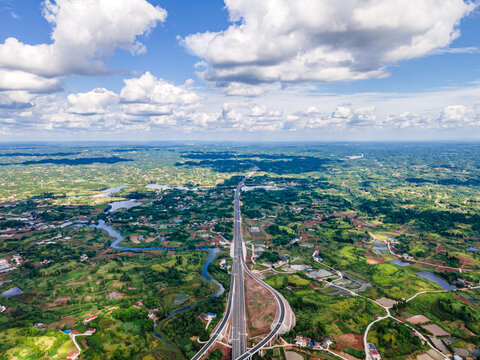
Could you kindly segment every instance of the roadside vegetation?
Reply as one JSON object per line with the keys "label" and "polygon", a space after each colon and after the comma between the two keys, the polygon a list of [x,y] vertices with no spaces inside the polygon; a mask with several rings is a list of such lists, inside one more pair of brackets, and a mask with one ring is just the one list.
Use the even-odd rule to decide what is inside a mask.
{"label": "roadside vegetation", "polygon": [[[18,286],[22,293],[8,298],[0,296],[0,305],[7,308],[0,316],[0,359],[27,359],[30,353],[41,359],[63,359],[75,349],[65,330],[82,332],[95,327],[95,333],[82,339],[82,359],[132,359],[191,358],[222,316],[227,294],[212,298],[219,288],[201,274],[211,248],[221,249],[205,274],[219,281],[228,292],[229,282],[229,247],[233,229],[233,190],[241,177],[254,163],[260,168],[242,190],[242,218],[249,265],[285,296],[297,316],[297,326],[282,337],[290,343],[299,335],[315,340],[332,338],[331,350],[358,358],[365,357],[362,339],[368,325],[386,312],[374,300],[393,305],[392,314],[403,320],[419,314],[430,319],[426,324],[410,324],[421,334],[434,336],[421,325],[436,325],[450,334],[454,341],[444,345],[451,351],[457,348],[470,352],[480,345],[480,298],[478,290],[462,291],[480,283],[480,169],[480,146],[473,144],[389,144],[267,145],[263,146],[227,145],[214,149],[198,145],[173,145],[89,147],[75,146],[62,149],[42,145],[30,150],[6,148],[0,156],[0,258],[16,269],[0,273],[0,293]],[[417,354],[428,350],[405,324],[386,319],[373,325],[368,336],[387,360]],[[110,249],[113,239],[104,231],[90,226],[101,222],[124,237],[120,245],[134,249],[161,248],[166,250],[135,251]],[[217,313],[207,329],[202,313]],[[317,353],[307,346],[300,351],[307,358]],[[272,349],[267,354],[283,359],[285,353]],[[121,185],[125,186],[106,196],[104,190]],[[213,351],[209,358],[221,359],[220,351]],[[459,292],[438,292],[454,286]],[[128,205],[112,211],[116,205],[124,202]],[[423,290],[427,293],[405,302]],[[95,314],[95,318],[84,325],[84,320]]]}

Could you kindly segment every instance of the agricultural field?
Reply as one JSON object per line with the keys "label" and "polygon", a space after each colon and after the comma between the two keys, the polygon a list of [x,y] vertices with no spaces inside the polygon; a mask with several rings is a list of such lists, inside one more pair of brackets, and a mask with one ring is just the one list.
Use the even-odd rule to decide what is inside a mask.
{"label": "agricultural field", "polygon": [[[452,354],[459,352],[474,357],[480,345],[480,291],[480,212],[479,177],[480,147],[475,144],[271,144],[267,145],[221,144],[213,148],[204,144],[73,145],[0,148],[0,258],[8,269],[0,275],[0,300],[6,311],[0,313],[0,359],[27,359],[33,352],[37,358],[63,359],[76,351],[70,334],[81,334],[93,328],[95,333],[80,338],[81,359],[137,359],[192,358],[223,315],[230,283],[229,250],[233,229],[233,189],[253,163],[260,168],[246,183],[241,194],[243,230],[248,266],[288,300],[296,316],[296,326],[281,337],[304,357],[336,358],[334,354],[299,344],[298,337],[319,342],[329,339],[332,352],[351,358],[365,358],[363,338],[369,324],[389,313],[392,317],[378,321],[368,330],[368,341],[375,344],[385,359],[413,358],[432,349],[412,332],[428,337],[442,351]],[[271,309],[260,301],[261,293],[249,297],[248,313],[261,315],[261,321],[249,321],[255,336],[269,327],[264,322],[274,317]],[[286,358],[285,351],[266,351],[264,358]],[[430,320],[419,325],[407,320],[421,314]],[[210,359],[226,358],[220,350],[210,353]],[[209,324],[205,319],[205,313],[217,314]],[[434,324],[450,336],[438,336]],[[22,292],[11,296],[8,290],[17,288]]]}

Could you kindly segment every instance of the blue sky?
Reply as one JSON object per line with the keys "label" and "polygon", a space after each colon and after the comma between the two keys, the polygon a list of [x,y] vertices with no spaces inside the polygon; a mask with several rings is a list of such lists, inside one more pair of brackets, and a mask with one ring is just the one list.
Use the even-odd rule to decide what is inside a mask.
{"label": "blue sky", "polygon": [[74,0],[27,1],[0,0],[0,140],[97,139],[139,140],[143,139],[282,140],[477,140],[480,136],[480,19],[476,3],[459,0],[406,0],[400,8],[395,0],[317,2],[301,0],[294,3],[284,0],[225,0],[194,1],[190,0],[118,0],[113,10],[107,0],[86,1]]}

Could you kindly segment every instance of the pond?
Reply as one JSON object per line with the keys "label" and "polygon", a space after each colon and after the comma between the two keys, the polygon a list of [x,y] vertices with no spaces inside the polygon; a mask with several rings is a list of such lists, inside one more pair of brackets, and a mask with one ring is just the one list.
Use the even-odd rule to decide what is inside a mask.
{"label": "pond", "polygon": [[146,185],[146,188],[153,190],[168,190],[172,188],[167,185],[152,184],[154,183]]}
{"label": "pond", "polygon": [[200,191],[207,191],[211,189],[212,188],[191,188],[184,186],[179,186],[171,187],[168,185],[164,185],[153,183],[146,185],[145,187],[151,190],[171,190],[190,191],[195,191],[193,192]]}
{"label": "pond", "polygon": [[[111,207],[109,211],[107,212],[112,213],[120,209],[128,209],[141,205],[141,203],[130,200],[126,200],[122,201],[118,201],[109,203]],[[97,198],[110,198],[112,194],[118,193],[120,191],[125,188],[128,188],[128,186],[122,185],[117,185],[119,186],[112,187],[105,190],[101,193],[93,195],[92,197]]]}
{"label": "pond", "polygon": [[112,213],[120,209],[128,209],[141,205],[141,203],[130,200],[126,200],[124,201],[112,202],[108,204],[111,206],[111,207],[109,211],[107,212]]}
{"label": "pond", "polygon": [[94,195],[91,197],[98,198],[102,198],[111,197],[109,196],[120,191],[124,188],[127,188],[127,186],[121,185],[117,185],[119,186],[112,187],[105,190],[101,193]]}
{"label": "pond", "polygon": [[442,288],[446,290],[455,290],[457,286],[450,285],[448,282],[441,278],[428,271],[424,271],[420,272],[417,272],[416,275],[423,278],[433,282],[440,286]]}
{"label": "pond", "polygon": [[395,259],[395,260],[390,261],[390,263],[403,267],[409,266],[412,265],[408,262],[403,262],[403,261],[399,259]]}

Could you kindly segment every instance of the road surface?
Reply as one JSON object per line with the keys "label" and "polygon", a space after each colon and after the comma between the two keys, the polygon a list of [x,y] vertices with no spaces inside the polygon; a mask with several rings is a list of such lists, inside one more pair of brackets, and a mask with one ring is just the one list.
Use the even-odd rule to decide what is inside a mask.
{"label": "road surface", "polygon": [[72,357],[71,356],[71,360],[77,360],[81,353],[81,348],[76,341],[76,337],[81,336],[89,336],[93,335],[93,332],[89,331],[84,332],[86,333],[80,334],[74,334],[70,335],[70,337],[72,340],[78,352]]}
{"label": "road surface", "polygon": [[[244,268],[245,260],[243,248],[243,243],[241,223],[240,202],[240,197],[241,189],[244,185],[246,177],[236,187],[234,199],[234,228],[233,251],[233,258],[232,277],[234,280],[234,286],[232,294],[233,301],[232,308],[232,334],[231,338],[232,352],[232,359],[237,359],[246,352],[247,333],[246,328],[245,294],[244,275]],[[255,167],[252,171],[256,171]]]}
{"label": "road surface", "polygon": [[[242,284],[239,288],[240,296],[235,296],[238,302],[237,309],[233,309],[234,316],[237,316],[240,327],[234,333],[232,330],[232,338],[238,342],[232,342],[232,359],[237,360],[245,360],[250,358],[273,340],[280,332],[284,332],[292,326],[290,319],[287,319],[287,310],[289,310],[288,303],[277,291],[254,275],[247,266],[245,261],[242,234],[240,204],[240,193],[246,179],[259,169],[255,166],[250,173],[237,187],[235,194],[235,229],[234,234],[235,250],[239,251],[234,253],[235,257],[233,261],[242,267],[237,270]],[[246,346],[246,337],[244,337],[246,330],[245,304],[243,278],[244,278],[244,272],[271,293],[275,299],[278,311],[273,325],[269,334],[256,345],[247,351]],[[288,320],[288,325],[283,324]],[[237,350],[233,345],[237,345]],[[237,333],[237,338],[234,337]]]}
{"label": "road surface", "polygon": [[[191,359],[198,360],[211,348],[227,325],[231,317],[231,334],[232,360],[244,360],[248,359],[267,345],[279,334],[289,330],[294,325],[294,317],[287,302],[277,291],[254,275],[246,265],[241,223],[240,198],[241,190],[245,183],[246,179],[253,175],[259,169],[256,166],[251,169],[249,173],[236,187],[234,198],[234,238],[232,244],[231,254],[233,259],[232,273],[230,287],[230,294],[224,317],[222,321],[203,348]],[[278,311],[270,332],[267,336],[251,349],[247,350],[247,323],[245,305],[245,292],[244,277],[247,274],[262,286],[270,291],[276,301]]]}
{"label": "road surface", "polygon": [[[231,313],[232,297],[233,296],[229,296],[225,313],[223,318],[219,326],[217,326],[216,330],[211,334],[210,338],[207,342],[202,348],[191,360],[197,360],[201,359],[217,340],[220,335],[229,321]],[[231,290],[232,288],[232,280],[231,283]]]}
{"label": "road surface", "polygon": [[233,259],[232,274],[230,284],[230,294],[228,298],[227,307],[223,318],[220,324],[211,336],[209,340],[202,348],[191,360],[198,360],[202,358],[218,339],[220,335],[229,323],[230,318],[232,318],[232,358],[238,357],[246,351],[246,325],[243,266],[244,262],[243,249],[243,242],[241,232],[240,201],[240,196],[241,190],[247,178],[253,174],[258,168],[254,167],[249,173],[237,186],[234,197],[234,238],[231,245],[233,248]]}
{"label": "road surface", "polygon": [[268,289],[275,298],[277,305],[278,313],[276,323],[270,333],[256,345],[238,358],[231,358],[233,359],[244,360],[248,359],[268,344],[281,332],[283,326],[286,319],[287,310],[287,306],[286,301],[277,291],[267,284],[261,280],[256,277],[248,268],[244,262],[244,269],[246,273],[263,286]]}

